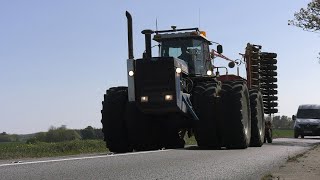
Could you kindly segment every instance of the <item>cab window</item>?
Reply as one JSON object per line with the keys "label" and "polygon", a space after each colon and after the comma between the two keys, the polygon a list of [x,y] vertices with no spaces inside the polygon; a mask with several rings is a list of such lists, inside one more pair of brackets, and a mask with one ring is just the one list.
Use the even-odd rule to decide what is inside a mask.
{"label": "cab window", "polygon": [[185,61],[188,65],[189,69],[189,73],[194,74],[203,74],[204,67],[203,46],[204,42],[200,40],[194,39],[168,39],[170,40],[165,40],[161,42],[161,54],[159,54],[163,57],[173,57],[181,59]]}

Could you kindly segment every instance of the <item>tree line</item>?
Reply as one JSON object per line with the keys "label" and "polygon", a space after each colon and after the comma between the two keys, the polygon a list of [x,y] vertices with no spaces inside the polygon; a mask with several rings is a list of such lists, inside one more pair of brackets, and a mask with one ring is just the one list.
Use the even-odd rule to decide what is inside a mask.
{"label": "tree line", "polygon": [[266,117],[266,120],[270,121],[270,119],[271,119],[272,125],[274,129],[293,129],[294,122],[291,117],[286,116],[282,115],[284,116],[275,116],[271,118],[270,117],[271,116]]}
{"label": "tree line", "polygon": [[26,138],[22,135],[11,134],[7,134],[6,132],[1,133],[0,136],[0,142],[21,142],[26,141],[27,143],[46,142],[59,142],[77,140],[99,139],[103,139],[103,135],[102,130],[97,128],[93,128],[92,126],[87,126],[86,128],[82,129],[69,129],[64,125],[63,125],[59,127],[53,127],[55,126],[50,127],[48,131],[46,132],[41,132],[30,135]]}

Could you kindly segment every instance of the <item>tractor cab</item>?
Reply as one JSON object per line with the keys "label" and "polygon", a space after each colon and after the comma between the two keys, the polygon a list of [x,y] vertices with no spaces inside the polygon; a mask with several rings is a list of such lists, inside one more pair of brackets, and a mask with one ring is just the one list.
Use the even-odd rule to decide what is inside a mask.
{"label": "tractor cab", "polygon": [[[198,28],[192,28],[188,29],[177,29],[161,31],[156,31],[156,34],[153,39],[159,43],[159,57],[173,57],[178,58],[186,62],[188,66],[188,70],[190,75],[197,76],[201,76],[206,75],[207,70],[212,70],[211,58],[210,57],[209,45],[211,45],[210,41],[206,39],[204,31],[199,31]],[[165,32],[174,32],[176,33],[163,33]],[[185,31],[183,32],[177,32],[178,31]]]}

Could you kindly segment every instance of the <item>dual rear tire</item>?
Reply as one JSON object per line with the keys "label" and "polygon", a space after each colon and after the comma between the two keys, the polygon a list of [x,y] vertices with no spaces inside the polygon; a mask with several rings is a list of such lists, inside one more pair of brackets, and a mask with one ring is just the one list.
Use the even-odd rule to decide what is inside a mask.
{"label": "dual rear tire", "polygon": [[250,92],[250,96],[251,116],[251,137],[250,146],[255,147],[260,147],[263,145],[265,136],[265,121],[264,117],[263,100],[262,95],[259,91],[253,90],[251,91]]}
{"label": "dual rear tire", "polygon": [[101,122],[102,124],[102,130],[104,134],[104,139],[106,143],[107,148],[112,152],[116,152],[120,153],[129,152],[133,150],[129,142],[127,130],[126,125],[125,115],[128,96],[128,92],[126,87],[113,87],[108,90],[104,96],[104,100],[102,103],[103,107],[101,112],[102,114],[102,118]]}
{"label": "dual rear tire", "polygon": [[164,148],[183,148],[185,144],[183,137],[179,137],[179,132],[178,125],[172,124],[177,120],[171,118],[179,118],[179,116],[153,116],[142,113],[136,106],[134,103],[128,103],[128,92],[127,87],[113,87],[108,90],[104,96],[104,100],[102,103],[103,107],[101,112],[102,114],[102,129],[107,148],[112,152],[121,153],[136,151],[153,150]]}
{"label": "dual rear tire", "polygon": [[249,92],[247,87],[245,83],[239,82],[233,82],[224,86],[224,91],[222,97],[223,104],[224,110],[224,117],[225,138],[224,143],[227,148],[232,149],[243,149],[247,148],[250,144],[251,134],[251,114],[249,96]]}
{"label": "dual rear tire", "polygon": [[195,111],[198,116],[199,120],[195,122],[194,134],[197,142],[198,146],[205,148],[217,148],[221,146],[221,138],[219,138],[220,134],[221,126],[219,122],[219,104],[218,100],[221,88],[220,82],[201,82],[196,85],[192,94],[192,103]]}
{"label": "dual rear tire", "polygon": [[[220,82],[201,82],[195,86],[192,98],[193,106],[199,117],[199,121],[196,122],[195,131],[195,136],[198,146],[206,148],[215,148],[226,147],[230,149],[242,149],[246,148],[250,145],[251,135],[251,121],[252,113],[251,115],[249,92],[245,83],[236,81],[237,82],[225,82],[222,86]],[[253,114],[257,114],[255,119],[262,121],[263,113],[260,108],[254,108]],[[256,146],[261,146],[261,136],[258,140],[260,144],[253,144]],[[260,124],[256,123],[254,128],[259,127],[258,129],[261,130]],[[262,104],[261,96],[260,94],[258,103]],[[253,99],[257,100],[257,94]]]}

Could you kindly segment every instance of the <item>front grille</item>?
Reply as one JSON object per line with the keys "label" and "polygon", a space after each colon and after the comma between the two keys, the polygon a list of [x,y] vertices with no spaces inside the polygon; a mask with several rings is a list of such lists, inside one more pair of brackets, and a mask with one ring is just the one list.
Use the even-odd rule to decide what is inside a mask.
{"label": "front grille", "polygon": [[316,125],[312,124],[314,125],[310,124],[301,124],[300,127],[304,130],[316,130],[318,127],[317,123]]}
{"label": "front grille", "polygon": [[150,96],[151,102],[156,102],[163,101],[164,94],[171,93],[175,93],[175,75],[174,58],[160,58],[154,61],[148,60],[136,60],[135,86],[136,92],[136,97],[146,96]]}

